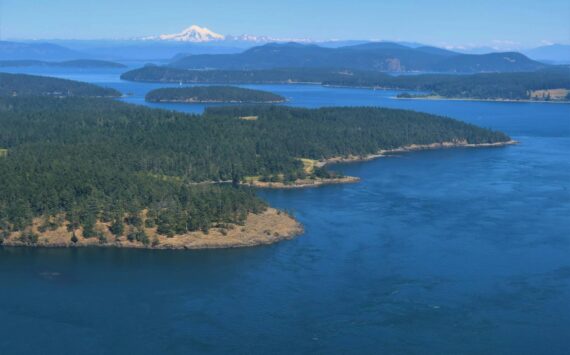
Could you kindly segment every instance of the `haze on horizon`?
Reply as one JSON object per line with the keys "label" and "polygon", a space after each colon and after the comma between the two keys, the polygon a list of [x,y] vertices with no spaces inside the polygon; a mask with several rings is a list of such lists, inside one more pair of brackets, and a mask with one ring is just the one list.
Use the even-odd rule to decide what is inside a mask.
{"label": "haze on horizon", "polygon": [[125,39],[179,32],[192,24],[198,24],[224,35],[252,34],[282,38],[308,38],[316,40],[377,40],[410,41],[449,47],[487,46],[506,49],[515,49],[555,43],[570,43],[570,1],[554,0],[539,2],[528,0],[507,0],[500,2],[485,0],[460,4],[450,0],[437,0],[421,4],[416,1],[406,0],[391,2],[366,0],[348,4],[340,0],[290,1],[219,0],[210,2],[175,0],[162,1],[158,7],[156,1],[140,0],[81,2],[70,0],[0,0],[0,35],[2,40],[57,39]]}

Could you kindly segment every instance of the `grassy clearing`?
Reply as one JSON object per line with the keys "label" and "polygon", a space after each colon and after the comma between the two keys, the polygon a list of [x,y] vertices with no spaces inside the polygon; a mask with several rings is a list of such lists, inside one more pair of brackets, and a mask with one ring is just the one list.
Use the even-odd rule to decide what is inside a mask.
{"label": "grassy clearing", "polygon": [[258,116],[243,116],[245,117],[240,117],[240,120],[250,121],[254,121],[258,120]]}
{"label": "grassy clearing", "polygon": [[248,177],[244,177],[243,181],[246,183],[253,183],[259,181],[261,178],[261,176],[246,176]]}
{"label": "grassy clearing", "polygon": [[304,158],[300,158],[304,166],[304,170],[306,174],[312,174],[314,171],[318,161],[316,160]]}
{"label": "grassy clearing", "polygon": [[0,149],[0,157],[6,157],[8,154],[8,149]]}
{"label": "grassy clearing", "polygon": [[554,100],[565,100],[567,96],[570,92],[570,90],[566,89],[548,89],[546,90],[539,90],[531,91],[530,94],[531,99],[543,100],[547,99]]}

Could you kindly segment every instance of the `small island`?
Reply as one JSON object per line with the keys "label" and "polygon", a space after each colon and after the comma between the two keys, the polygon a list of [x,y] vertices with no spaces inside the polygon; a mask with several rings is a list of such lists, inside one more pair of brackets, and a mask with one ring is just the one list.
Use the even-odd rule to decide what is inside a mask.
{"label": "small island", "polygon": [[230,86],[198,86],[194,87],[170,88],[157,89],[150,92],[145,97],[146,101],[152,102],[189,103],[247,103],[251,104],[272,103],[281,103],[287,101],[284,97],[270,92]]}

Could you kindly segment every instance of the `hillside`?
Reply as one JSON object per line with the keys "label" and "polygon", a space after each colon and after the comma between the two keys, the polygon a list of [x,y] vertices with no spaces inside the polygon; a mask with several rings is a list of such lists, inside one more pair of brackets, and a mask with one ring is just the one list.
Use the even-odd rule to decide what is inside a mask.
{"label": "hillside", "polygon": [[69,49],[65,47],[53,44],[47,43],[25,42],[27,43],[0,41],[0,60],[32,60],[53,61],[70,60],[85,57],[80,53]]}
{"label": "hillside", "polygon": [[277,103],[284,102],[285,98],[279,95],[266,91],[256,90],[227,86],[200,86],[196,87],[176,88],[163,88],[150,91],[145,98],[149,102],[171,102],[194,103]]}
{"label": "hillside", "polygon": [[71,68],[80,68],[84,69],[88,68],[92,69],[105,68],[126,68],[126,66],[122,64],[114,62],[98,60],[93,60],[82,59],[78,60],[72,60],[68,61],[54,62],[35,60],[0,60],[0,67],[48,67]]}
{"label": "hillside", "polygon": [[19,74],[0,73],[0,97],[46,96],[55,97],[120,97],[121,93],[113,89],[105,88],[86,83],[56,78]]}
{"label": "hillside", "polygon": [[413,72],[417,71],[432,72],[474,73],[479,72],[501,72],[532,71],[546,67],[546,65],[532,60],[519,53],[495,53],[478,55],[466,54],[461,54],[432,47],[411,48],[399,44],[384,42],[378,42],[335,48],[326,48],[315,45],[308,45],[293,43],[280,44],[274,43],[252,48],[238,54],[202,55],[192,55],[176,60],[169,65],[174,68],[185,69],[206,69],[239,70],[287,68],[338,68],[356,70],[395,72]]}

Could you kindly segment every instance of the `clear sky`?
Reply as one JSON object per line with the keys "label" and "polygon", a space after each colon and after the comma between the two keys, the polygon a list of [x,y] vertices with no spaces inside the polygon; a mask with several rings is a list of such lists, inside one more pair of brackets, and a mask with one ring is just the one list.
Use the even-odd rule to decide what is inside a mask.
{"label": "clear sky", "polygon": [[548,42],[570,43],[570,0],[471,0],[467,1],[435,0],[418,1],[400,0],[200,0],[0,0],[0,27],[2,39],[115,39],[177,32],[193,24],[203,26],[222,34],[250,34],[289,38],[338,39],[375,39],[413,41],[442,45],[477,45],[530,46]]}

